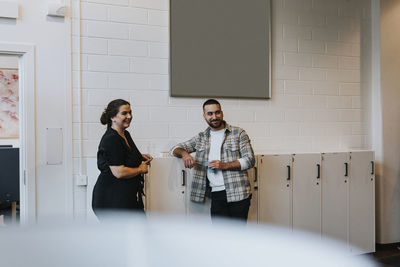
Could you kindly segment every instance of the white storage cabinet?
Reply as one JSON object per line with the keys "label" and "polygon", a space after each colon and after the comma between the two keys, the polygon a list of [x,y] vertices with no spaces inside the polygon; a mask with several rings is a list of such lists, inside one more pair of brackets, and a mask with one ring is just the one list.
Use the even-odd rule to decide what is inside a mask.
{"label": "white storage cabinet", "polygon": [[374,151],[353,151],[351,152],[329,153],[316,153],[265,155],[258,156],[258,222],[278,225],[297,230],[304,230],[320,234],[325,237],[334,238],[346,242],[353,253],[365,253],[375,251],[375,204],[374,165]]}

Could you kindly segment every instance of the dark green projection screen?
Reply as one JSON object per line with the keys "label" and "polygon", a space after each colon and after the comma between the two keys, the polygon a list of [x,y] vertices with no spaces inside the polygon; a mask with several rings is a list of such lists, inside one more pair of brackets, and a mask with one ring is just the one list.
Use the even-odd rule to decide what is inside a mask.
{"label": "dark green projection screen", "polygon": [[170,96],[195,97],[220,97],[243,98],[270,98],[270,0],[170,0]]}

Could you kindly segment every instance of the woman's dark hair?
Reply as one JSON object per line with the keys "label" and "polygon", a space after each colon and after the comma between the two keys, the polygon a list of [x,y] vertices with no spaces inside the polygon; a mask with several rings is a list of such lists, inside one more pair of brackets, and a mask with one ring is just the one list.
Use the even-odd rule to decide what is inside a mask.
{"label": "woman's dark hair", "polygon": [[129,102],[122,99],[115,99],[108,104],[106,109],[103,112],[101,116],[100,121],[103,125],[106,125],[106,123],[108,127],[111,127],[112,122],[111,119],[112,118],[118,114],[120,106],[125,105],[130,105],[130,103]]}

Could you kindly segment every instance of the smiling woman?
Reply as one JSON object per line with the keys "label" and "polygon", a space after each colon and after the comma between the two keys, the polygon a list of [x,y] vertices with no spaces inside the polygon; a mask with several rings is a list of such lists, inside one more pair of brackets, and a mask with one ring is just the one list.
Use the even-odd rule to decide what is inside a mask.
{"label": "smiling woman", "polygon": [[142,213],[144,208],[142,200],[143,188],[143,174],[148,173],[148,165],[153,158],[147,154],[141,154],[132,139],[127,129],[130,125],[132,118],[132,112],[129,102],[121,99],[117,99],[110,102],[107,107],[103,112],[100,120],[102,124],[107,125],[107,129],[100,142],[97,155],[97,163],[98,167],[101,172],[94,188],[92,206],[94,211],[98,217],[104,217],[111,211],[138,211]]}

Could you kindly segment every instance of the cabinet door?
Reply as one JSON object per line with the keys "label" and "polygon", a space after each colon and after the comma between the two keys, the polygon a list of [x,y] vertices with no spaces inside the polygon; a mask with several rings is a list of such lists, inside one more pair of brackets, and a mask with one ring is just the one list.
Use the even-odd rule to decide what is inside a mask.
{"label": "cabinet door", "polygon": [[300,229],[321,234],[321,184],[320,179],[321,175],[320,171],[321,163],[321,153],[311,153],[309,154],[294,154],[293,157],[293,198],[293,229]]}
{"label": "cabinet door", "polygon": [[250,222],[257,223],[258,221],[258,165],[257,160],[258,162],[258,157],[256,157],[256,163],[254,168],[248,170],[249,179],[251,187],[252,193],[252,197],[248,215],[248,221]]}
{"label": "cabinet door", "polygon": [[374,165],[374,153],[371,151],[359,151],[357,152],[350,152],[350,166],[349,199],[349,243],[361,249],[361,252],[375,252],[375,206]]}
{"label": "cabinet door", "polygon": [[258,196],[259,200],[259,207],[258,212],[259,222],[274,224],[291,228],[292,224],[292,204],[291,193],[292,189],[291,184],[291,155],[262,155],[259,161],[259,173],[258,180],[259,192]]}
{"label": "cabinet door", "polygon": [[186,212],[185,197],[186,171],[181,159],[169,157],[167,158],[154,158],[149,169],[149,172],[145,179],[145,187],[146,201],[145,205],[146,211],[151,212],[177,214],[185,214]]}
{"label": "cabinet door", "polygon": [[348,171],[349,153],[322,153],[322,164],[321,168],[322,174],[321,178],[322,182],[322,236],[329,237],[348,242],[348,182],[349,172]]}

